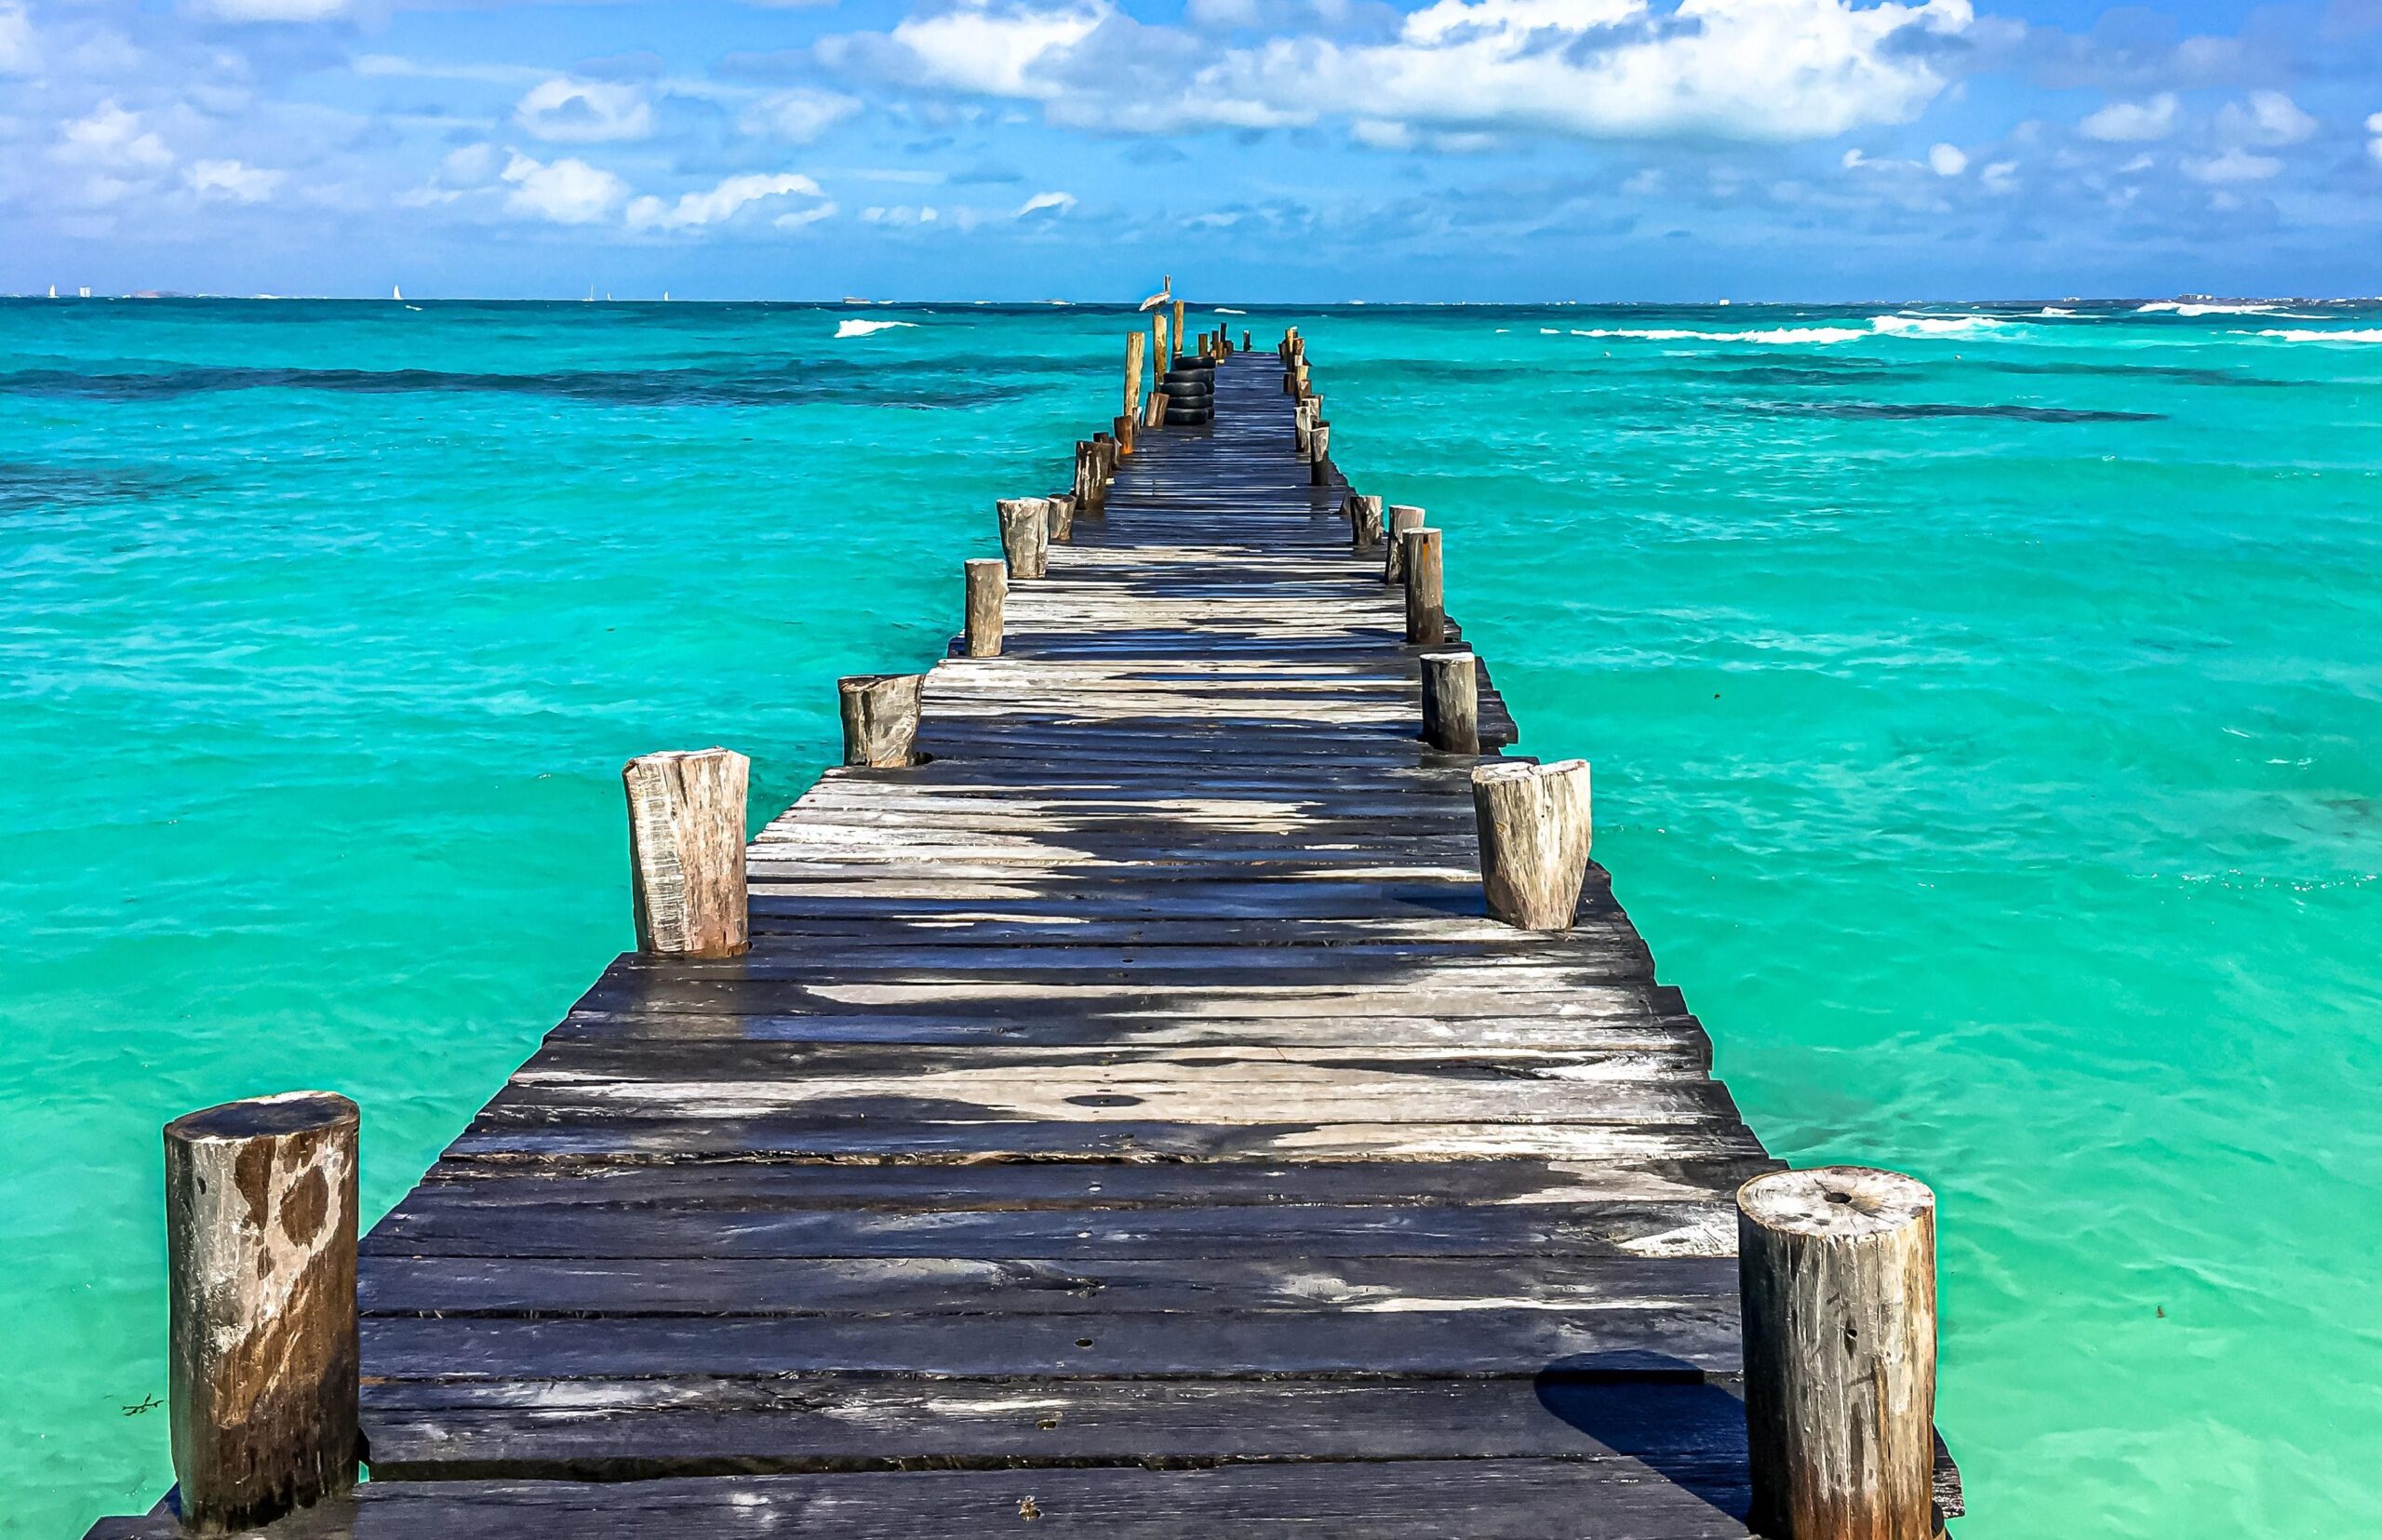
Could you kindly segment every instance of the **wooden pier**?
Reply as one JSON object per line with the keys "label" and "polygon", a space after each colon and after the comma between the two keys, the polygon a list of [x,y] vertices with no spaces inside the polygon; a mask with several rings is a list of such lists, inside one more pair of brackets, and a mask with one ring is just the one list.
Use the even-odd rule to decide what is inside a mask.
{"label": "wooden pier", "polygon": [[[371,1480],[268,1531],[429,1540],[815,1533],[866,1540],[1045,1531],[1126,1537],[1287,1533],[1662,1540],[1745,1535],[1749,1496],[1737,1255],[1739,1184],[1775,1168],[1710,1071],[1710,1044],[1593,868],[1572,930],[1519,931],[1485,909],[1469,755],[1424,743],[1419,653],[1461,650],[1462,638],[1411,645],[1408,585],[1384,582],[1384,549],[1352,545],[1345,483],[1298,450],[1279,359],[1236,352],[1217,367],[1212,425],[1146,432],[1037,580],[1010,579],[995,656],[951,656],[925,677],[915,765],[831,770],[748,849],[750,951],[715,960],[631,953],[617,961],[361,1249],[361,1425]],[[1477,716],[1490,755],[1516,732],[1484,671]],[[164,1515],[101,1522],[94,1537],[181,1534]],[[1957,1479],[1937,1460],[1936,1501],[1958,1512]]]}

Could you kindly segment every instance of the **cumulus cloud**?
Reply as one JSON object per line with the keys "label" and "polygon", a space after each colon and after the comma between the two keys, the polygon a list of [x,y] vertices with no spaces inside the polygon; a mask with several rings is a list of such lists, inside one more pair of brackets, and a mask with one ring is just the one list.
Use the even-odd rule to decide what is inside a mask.
{"label": "cumulus cloud", "polygon": [[764,174],[756,173],[729,177],[708,191],[683,194],[673,204],[655,196],[640,196],[629,204],[625,216],[630,228],[676,231],[724,223],[750,206],[769,199],[794,196],[813,200],[812,210],[805,210],[813,220],[833,212],[833,204],[826,204],[824,213],[815,212],[819,204],[825,204],[825,194],[810,177],[794,173]]}
{"label": "cumulus cloud", "polygon": [[774,93],[756,103],[743,114],[739,123],[745,133],[796,144],[810,144],[830,127],[860,112],[861,102],[852,97],[830,91],[807,88],[795,88]]}
{"label": "cumulus cloud", "polygon": [[[1368,44],[1293,34],[1220,52],[1162,29],[1143,28],[1104,0],[963,0],[956,8],[905,20],[888,34],[829,39],[823,55],[832,61],[863,60],[916,86],[1043,102],[1053,120],[1144,133],[1201,127],[1264,127],[1308,124],[1330,113],[1359,119],[1358,141],[1387,145],[1402,133],[1528,128],[1588,138],[1637,139],[1693,136],[1777,141],[1829,137],[1866,125],[1907,121],[1946,87],[1945,45],[1974,22],[1970,0],[1681,0],[1674,10],[1658,10],[1652,0],[1439,0],[1405,17],[1394,38]],[[1148,79],[1151,60],[1211,60],[1172,83]]]}
{"label": "cumulus cloud", "polygon": [[203,0],[202,7],[207,14],[225,20],[268,22],[301,22],[326,20],[350,10],[351,0]]}
{"label": "cumulus cloud", "polygon": [[2234,143],[2279,146],[2301,142],[2313,135],[2320,126],[2315,118],[2299,108],[2289,96],[2280,91],[2265,90],[2251,93],[2246,102],[2229,103],[2218,114],[2218,129],[2225,139]]}
{"label": "cumulus cloud", "polygon": [[55,155],[71,164],[116,172],[154,173],[172,165],[174,157],[159,137],[145,127],[140,116],[111,100],[101,102],[89,115],[62,124]]}
{"label": "cumulus cloud", "polygon": [[509,213],[576,226],[597,222],[627,195],[627,186],[618,176],[572,157],[544,164],[515,152],[501,172],[501,180],[514,186],[503,205]]}
{"label": "cumulus cloud", "polygon": [[2110,143],[2147,142],[2165,139],[2175,128],[2180,106],[2176,94],[2161,93],[2144,102],[2111,102],[2081,120],[2079,129],[2087,137]]}
{"label": "cumulus cloud", "polygon": [[1928,154],[1928,165],[1937,175],[1947,178],[1959,176],[1966,169],[1969,156],[1958,147],[1947,142],[1939,142],[1932,147]]}
{"label": "cumulus cloud", "polygon": [[515,119],[528,133],[552,142],[603,142],[641,140],[650,136],[654,126],[650,105],[639,87],[625,84],[556,78],[545,80],[529,90],[516,105]]}
{"label": "cumulus cloud", "polygon": [[184,169],[183,180],[186,185],[199,195],[247,204],[260,203],[268,199],[287,175],[283,171],[253,167],[233,159],[200,159]]}
{"label": "cumulus cloud", "polygon": [[1051,191],[1038,193],[1028,198],[1018,209],[1015,217],[1021,220],[1046,213],[1051,218],[1062,216],[1075,208],[1078,200],[1073,195],[1064,192]]}
{"label": "cumulus cloud", "polygon": [[2255,154],[2235,147],[2215,156],[2186,159],[2183,163],[2184,172],[2194,180],[2209,185],[2226,185],[2271,179],[2282,169],[2282,162],[2277,158]]}
{"label": "cumulus cloud", "polygon": [[0,74],[30,74],[34,67],[35,52],[33,34],[29,16],[21,5],[0,3]]}

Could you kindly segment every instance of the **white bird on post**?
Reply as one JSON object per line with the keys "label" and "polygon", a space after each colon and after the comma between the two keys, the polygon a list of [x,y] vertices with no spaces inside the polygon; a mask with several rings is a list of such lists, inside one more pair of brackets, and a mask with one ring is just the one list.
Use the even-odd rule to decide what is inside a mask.
{"label": "white bird on post", "polygon": [[1164,277],[1160,290],[1144,300],[1138,308],[1142,313],[1171,302],[1171,275]]}

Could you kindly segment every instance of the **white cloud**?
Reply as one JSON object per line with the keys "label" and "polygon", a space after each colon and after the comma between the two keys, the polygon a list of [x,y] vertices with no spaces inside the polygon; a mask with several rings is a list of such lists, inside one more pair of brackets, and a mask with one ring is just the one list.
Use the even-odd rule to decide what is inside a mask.
{"label": "white cloud", "polygon": [[706,192],[684,194],[674,205],[653,195],[636,197],[626,208],[627,224],[636,229],[682,230],[726,222],[750,205],[775,197],[798,196],[825,203],[825,194],[810,177],[794,173],[767,174],[754,173],[729,177]]}
{"label": "white cloud", "polygon": [[2315,118],[2299,108],[2286,93],[2268,90],[2253,92],[2245,103],[2229,103],[2219,113],[2218,127],[2225,139],[2232,142],[2276,146],[2298,143],[2312,136],[2320,126]]}
{"label": "white cloud", "polygon": [[[1040,9],[1024,0],[964,0],[959,9],[901,22],[889,38],[898,48],[888,63],[917,84],[1045,102],[1051,119],[1125,131],[1165,132],[1198,127],[1260,127],[1308,124],[1330,113],[1354,117],[1358,141],[1394,146],[1400,132],[1528,128],[1588,138],[1703,136],[1770,141],[1828,137],[1867,125],[1908,120],[1945,87],[1936,50],[1913,46],[1914,34],[1957,35],[1974,23],[1971,0],[1680,0],[1675,8],[1648,0],[1439,0],[1406,17],[1394,41],[1347,45],[1320,34],[1287,35],[1220,53],[1178,33],[1139,26],[1105,0],[1069,0]],[[1212,60],[1157,90],[1143,60]],[[846,37],[826,51],[833,61],[864,40]]]}
{"label": "white cloud", "polygon": [[203,7],[208,14],[223,20],[237,21],[319,21],[342,14],[349,9],[351,0],[204,0]]}
{"label": "white cloud", "polygon": [[1988,194],[2004,194],[2014,191],[2017,187],[2016,173],[2019,167],[2016,161],[2004,161],[1990,164],[1980,173],[1979,183]]}
{"label": "white cloud", "polygon": [[2375,113],[2367,118],[2364,125],[2366,131],[2375,137],[2369,141],[2368,149],[2372,157],[2378,162],[2382,162],[2382,113]]}
{"label": "white cloud", "polygon": [[812,142],[830,127],[859,112],[862,103],[852,97],[824,90],[796,88],[772,94],[748,109],[740,121],[744,132],[798,145]]}
{"label": "white cloud", "polygon": [[2108,142],[2130,143],[2153,141],[2166,138],[2174,129],[2181,103],[2175,93],[2161,93],[2144,102],[2112,102],[2084,118],[2080,125],[2081,131],[2087,137]]}
{"label": "white cloud", "polygon": [[232,159],[204,159],[194,162],[183,173],[184,181],[193,191],[204,195],[249,205],[266,200],[287,176],[283,171],[252,167]]}
{"label": "white cloud", "polygon": [[860,217],[864,222],[894,226],[913,226],[938,222],[942,216],[934,207],[915,208],[908,206],[890,207],[873,207],[863,209]]}
{"label": "white cloud", "polygon": [[618,176],[572,157],[545,165],[515,152],[502,172],[502,180],[515,187],[504,202],[508,212],[564,224],[586,224],[597,221],[627,195],[627,186]]}
{"label": "white cloud", "polygon": [[2283,163],[2277,158],[2254,154],[2236,147],[2214,157],[2186,159],[2182,165],[2186,174],[2194,180],[2209,185],[2225,185],[2271,179],[2282,169]]}
{"label": "white cloud", "polygon": [[32,73],[34,67],[35,52],[33,34],[29,16],[22,6],[14,4],[0,4],[0,74],[20,74]]}
{"label": "white cloud", "polygon": [[1948,178],[1960,176],[1967,167],[1969,156],[1958,147],[1947,142],[1939,142],[1932,147],[1928,154],[1928,165],[1939,176]]}
{"label": "white cloud", "polygon": [[551,142],[604,142],[640,140],[650,136],[653,127],[651,107],[638,87],[624,84],[582,81],[557,77],[542,82],[521,98],[515,115],[524,130]]}
{"label": "white cloud", "polygon": [[1018,209],[1015,217],[1021,220],[1050,210],[1053,218],[1064,215],[1076,208],[1078,200],[1072,194],[1064,192],[1051,191],[1038,193],[1028,198]]}
{"label": "white cloud", "polygon": [[119,172],[154,173],[170,166],[175,158],[156,134],[144,128],[138,114],[121,108],[113,99],[101,102],[89,115],[62,125],[55,155],[69,163]]}
{"label": "white cloud", "polygon": [[442,174],[445,179],[459,185],[473,185],[486,182],[494,175],[496,167],[496,149],[491,143],[481,142],[462,146],[451,152],[442,159]]}
{"label": "white cloud", "polygon": [[1416,141],[1412,128],[1402,123],[1360,118],[1350,124],[1349,136],[1356,142],[1370,148],[1397,151],[1410,149]]}
{"label": "white cloud", "polygon": [[973,1],[936,16],[906,19],[891,31],[892,40],[909,49],[929,82],[963,90],[1003,97],[1039,98],[1058,95],[1059,84],[1037,68],[1080,43],[1114,13],[1105,0],[1046,10],[1017,4],[995,6],[984,0]]}

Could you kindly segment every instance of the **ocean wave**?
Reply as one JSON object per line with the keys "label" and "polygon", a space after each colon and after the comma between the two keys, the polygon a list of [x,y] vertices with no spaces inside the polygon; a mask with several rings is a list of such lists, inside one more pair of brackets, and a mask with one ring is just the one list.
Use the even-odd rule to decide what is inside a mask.
{"label": "ocean wave", "polygon": [[1225,307],[1216,307],[1212,314],[1221,315],[1244,315],[1249,313],[1241,310]]}
{"label": "ocean wave", "polygon": [[2074,317],[2078,313],[2072,309],[2049,306],[2045,306],[2036,314],[2042,317]]}
{"label": "ocean wave", "polygon": [[1828,343],[1853,341],[1870,334],[1858,328],[1837,327],[1803,327],[1721,332],[1670,328],[1613,328],[1572,329],[1572,335],[1585,338],[1749,342],[1770,344]]}
{"label": "ocean wave", "polygon": [[1896,315],[1875,317],[1870,324],[1878,334],[1894,336],[1942,337],[1966,336],[2002,329],[2009,324],[1996,317],[1979,315],[1942,316]]}
{"label": "ocean wave", "polygon": [[2307,328],[2268,328],[2254,333],[2257,337],[2295,341],[2322,341],[2364,343],[2382,342],[2382,329],[2329,330]]}
{"label": "ocean wave", "polygon": [[870,335],[887,328],[915,327],[917,323],[899,320],[879,320],[849,318],[839,322],[835,337],[838,340]]}
{"label": "ocean wave", "polygon": [[2150,301],[2140,306],[2135,314],[2173,314],[2185,318],[2213,315],[2268,315],[2283,310],[2284,306],[2276,302],[2258,302],[2232,304],[2212,302]]}

